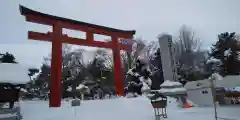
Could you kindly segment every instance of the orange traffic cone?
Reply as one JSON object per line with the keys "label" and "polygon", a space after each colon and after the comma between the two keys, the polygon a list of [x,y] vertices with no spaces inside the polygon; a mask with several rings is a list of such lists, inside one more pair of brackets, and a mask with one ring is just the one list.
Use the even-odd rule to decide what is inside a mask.
{"label": "orange traffic cone", "polygon": [[188,108],[190,108],[192,106],[188,103],[186,103],[185,107]]}

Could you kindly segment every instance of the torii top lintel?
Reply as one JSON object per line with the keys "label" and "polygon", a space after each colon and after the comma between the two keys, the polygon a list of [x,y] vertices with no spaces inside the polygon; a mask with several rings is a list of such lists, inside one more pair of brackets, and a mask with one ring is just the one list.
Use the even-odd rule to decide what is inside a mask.
{"label": "torii top lintel", "polygon": [[108,27],[97,25],[79,21],[74,20],[56,16],[51,15],[47,14],[32,10],[21,5],[20,4],[19,8],[22,15],[26,16],[26,20],[30,22],[32,22],[49,25],[53,25],[60,21],[65,29],[66,28],[67,28],[79,30],[87,32],[91,31],[92,32],[98,34],[109,35],[107,36],[115,35],[119,37],[126,38],[130,38],[135,34],[135,30],[122,30]]}
{"label": "torii top lintel", "polygon": [[[28,31],[28,38],[33,40],[37,40],[52,41],[52,58],[51,67],[51,76],[50,99],[50,106],[57,107],[61,106],[61,92],[62,60],[62,43],[65,43],[81,45],[96,47],[108,48],[112,49],[113,53],[114,65],[114,76],[116,89],[116,93],[121,96],[124,95],[123,72],[121,64],[120,50],[132,50],[132,43],[128,44],[120,43],[118,41],[119,38],[128,38],[125,40],[131,40],[136,31],[128,31],[111,28],[92,24],[73,20],[55,16],[42,13],[32,10],[20,5],[20,11],[22,15],[24,15],[27,21],[36,23],[48,25],[52,26],[52,32],[47,33],[43,33]],[[75,38],[67,36],[62,33],[63,28],[72,29],[86,32],[86,39]],[[110,42],[102,42],[94,40],[94,34],[98,34],[110,36],[113,40]]]}

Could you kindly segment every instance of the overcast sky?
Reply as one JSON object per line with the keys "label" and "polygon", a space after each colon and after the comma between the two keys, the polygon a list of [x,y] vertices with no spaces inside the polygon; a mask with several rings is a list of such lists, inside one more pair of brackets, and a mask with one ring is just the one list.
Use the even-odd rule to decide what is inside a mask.
{"label": "overcast sky", "polygon": [[30,24],[25,21],[23,16],[20,15],[19,8],[19,4],[23,5],[34,10],[50,14],[82,21],[105,26],[128,30],[136,30],[136,37],[141,37],[145,40],[156,40],[157,35],[164,32],[177,36],[179,28],[184,24],[192,28],[201,39],[203,43],[203,47],[206,48],[217,39],[217,34],[227,31],[240,33],[240,0],[37,0],[1,0],[0,3],[0,52],[7,52],[7,51],[16,55],[18,61],[23,64],[33,66],[39,66],[42,62],[43,56],[47,56],[51,51],[51,44],[46,42],[33,41],[27,40],[27,31],[30,30],[45,32],[51,29],[45,26],[40,25]]}

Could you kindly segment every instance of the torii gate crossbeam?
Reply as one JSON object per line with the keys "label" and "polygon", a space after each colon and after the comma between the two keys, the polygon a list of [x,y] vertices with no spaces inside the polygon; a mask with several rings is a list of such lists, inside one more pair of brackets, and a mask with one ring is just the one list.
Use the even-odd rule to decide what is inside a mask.
{"label": "torii gate crossbeam", "polygon": [[[119,43],[119,38],[125,38],[129,40],[133,38],[135,31],[128,31],[111,28],[92,24],[73,20],[46,14],[35,11],[32,10],[20,5],[20,11],[22,15],[26,17],[26,21],[36,23],[52,26],[53,29],[52,32],[44,33],[35,32],[31,31],[28,32],[28,38],[34,40],[39,40],[48,41],[52,42],[52,55],[51,70],[50,99],[49,103],[50,107],[61,107],[61,93],[62,59],[62,43],[74,44],[79,45],[90,46],[94,47],[109,48],[113,50],[114,66],[114,76],[116,89],[116,93],[121,96],[124,96],[123,72],[121,64],[120,50],[124,50],[131,51],[131,45]],[[70,37],[61,33],[63,28],[71,29],[86,32],[86,40],[84,39]],[[99,34],[104,35],[111,36],[112,40],[111,42],[102,42],[94,40],[94,34]]]}

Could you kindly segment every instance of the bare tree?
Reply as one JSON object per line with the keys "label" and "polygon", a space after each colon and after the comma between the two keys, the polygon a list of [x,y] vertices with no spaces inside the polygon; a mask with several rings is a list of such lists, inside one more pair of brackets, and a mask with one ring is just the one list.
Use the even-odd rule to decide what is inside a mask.
{"label": "bare tree", "polygon": [[133,65],[137,58],[141,55],[143,50],[144,50],[146,46],[146,42],[141,38],[136,38],[136,40],[137,46],[135,51],[132,55],[130,52],[127,52],[126,56],[127,55],[128,66],[129,64],[128,68],[130,69]]}
{"label": "bare tree", "polygon": [[197,37],[196,36],[194,31],[188,27],[184,25],[185,26],[182,26],[179,32],[179,36],[176,41],[175,40],[173,44],[174,48],[174,52],[176,56],[176,60],[178,60],[179,64],[181,67],[188,66],[188,67],[193,66],[194,62],[194,55],[195,53],[200,51],[201,49],[201,40]]}

